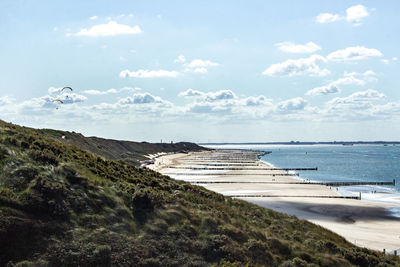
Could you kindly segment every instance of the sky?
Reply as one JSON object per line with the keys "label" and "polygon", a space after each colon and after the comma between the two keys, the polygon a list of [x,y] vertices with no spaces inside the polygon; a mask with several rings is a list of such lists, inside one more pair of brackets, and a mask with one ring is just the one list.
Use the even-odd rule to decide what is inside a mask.
{"label": "sky", "polygon": [[[29,127],[58,129],[79,132],[85,135],[127,140],[158,142],[182,141],[203,142],[240,142],[372,140],[400,140],[400,68],[399,1],[284,1],[206,1],[41,1],[1,0],[0,8],[0,119]],[[73,90],[63,88],[69,85]]]}

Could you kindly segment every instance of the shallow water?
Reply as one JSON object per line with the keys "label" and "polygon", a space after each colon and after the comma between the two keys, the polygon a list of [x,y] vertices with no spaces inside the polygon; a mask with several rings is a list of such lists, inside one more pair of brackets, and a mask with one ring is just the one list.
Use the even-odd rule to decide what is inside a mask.
{"label": "shallow water", "polygon": [[396,186],[344,186],[338,188],[338,192],[344,195],[358,195],[361,191],[363,199],[374,201],[381,201],[395,203],[400,203],[400,146],[366,145],[342,146],[344,145],[223,145],[219,146],[211,146],[214,148],[220,148],[253,149],[258,150],[271,151],[271,154],[265,155],[260,159],[280,168],[307,168],[318,167],[318,171],[299,171],[300,178],[313,181],[326,182],[352,182],[391,181],[396,180]]}

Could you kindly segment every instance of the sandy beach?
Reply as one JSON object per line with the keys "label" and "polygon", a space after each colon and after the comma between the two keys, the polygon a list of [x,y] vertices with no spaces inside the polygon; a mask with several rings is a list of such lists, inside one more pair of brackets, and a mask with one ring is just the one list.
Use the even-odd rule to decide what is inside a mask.
{"label": "sandy beach", "polygon": [[393,216],[390,211],[391,207],[400,209],[400,204],[390,204],[386,203],[344,198],[337,192],[336,188],[323,185],[311,184],[284,170],[274,169],[267,164],[258,160],[258,152],[250,151],[226,150],[209,151],[174,154],[169,154],[155,158],[155,163],[147,167],[174,178],[187,181],[225,195],[239,198],[276,211],[296,216],[322,226],[341,235],[351,242],[359,246],[381,251],[385,248],[388,253],[400,249],[400,218]]}

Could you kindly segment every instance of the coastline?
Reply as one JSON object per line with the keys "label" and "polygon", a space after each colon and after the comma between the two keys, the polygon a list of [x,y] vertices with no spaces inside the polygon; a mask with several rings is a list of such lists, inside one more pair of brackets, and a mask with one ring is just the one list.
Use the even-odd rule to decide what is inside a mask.
{"label": "coastline", "polygon": [[[283,176],[286,172],[278,169],[269,170],[274,166],[258,159],[252,159],[253,165],[249,163],[239,165],[228,159],[220,160],[217,156],[232,153],[233,156],[238,151],[223,150],[216,150],[212,151],[195,152],[167,155],[161,156],[155,159],[155,164],[148,167],[170,177],[201,185],[210,190],[229,196],[233,196],[269,209],[296,216],[322,226],[345,237],[348,241],[360,246],[381,251],[385,248],[387,252],[400,249],[400,219],[391,213],[391,209],[400,210],[400,204],[341,198],[339,192],[331,189],[327,186],[304,183],[297,183],[303,179],[293,176]],[[214,167],[206,166],[212,162],[222,166],[227,164],[241,166],[239,169],[216,172]],[[195,167],[203,166],[205,170],[190,170]]]}

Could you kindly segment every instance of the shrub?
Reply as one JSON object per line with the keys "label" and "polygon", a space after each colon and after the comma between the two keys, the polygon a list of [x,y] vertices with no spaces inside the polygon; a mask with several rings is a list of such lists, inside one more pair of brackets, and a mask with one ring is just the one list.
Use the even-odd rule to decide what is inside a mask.
{"label": "shrub", "polygon": [[47,149],[46,149],[42,151],[37,151],[35,150],[30,152],[30,155],[32,159],[42,164],[46,164],[57,165],[58,163],[58,161],[56,157],[52,151]]}

